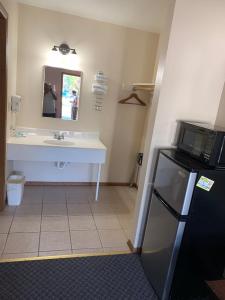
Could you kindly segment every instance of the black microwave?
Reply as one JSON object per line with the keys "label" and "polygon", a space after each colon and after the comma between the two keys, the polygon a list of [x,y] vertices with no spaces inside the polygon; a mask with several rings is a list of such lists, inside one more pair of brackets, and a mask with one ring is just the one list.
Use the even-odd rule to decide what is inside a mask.
{"label": "black microwave", "polygon": [[206,124],[199,123],[181,122],[180,127],[177,146],[178,150],[182,151],[186,153],[192,157],[202,162],[209,167],[214,168],[225,168],[225,128],[221,128],[213,126]]}

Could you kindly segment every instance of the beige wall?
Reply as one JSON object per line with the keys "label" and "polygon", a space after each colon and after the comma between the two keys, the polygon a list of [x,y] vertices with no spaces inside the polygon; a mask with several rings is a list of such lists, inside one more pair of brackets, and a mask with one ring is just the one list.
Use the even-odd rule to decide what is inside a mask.
{"label": "beige wall", "polygon": [[[18,55],[17,88],[17,93],[22,96],[22,108],[17,119],[17,124],[21,126],[80,131],[100,131],[101,138],[108,148],[107,162],[103,172],[102,181],[111,180],[109,174],[109,167],[114,131],[115,122],[117,115],[117,103],[119,99],[124,76],[128,81],[151,80],[157,44],[157,35],[110,24],[105,23],[28,6],[19,5],[19,32]],[[79,118],[77,122],[52,119],[41,117],[42,103],[42,94],[43,66],[52,64],[58,67],[67,67],[83,71],[83,79]],[[101,69],[109,78],[109,91],[104,101],[103,112],[98,112],[93,109],[94,97],[91,92],[91,86],[95,73]],[[54,53],[50,50],[54,44],[59,44],[63,41],[67,41],[71,47],[75,47],[78,55],[75,61],[69,61],[70,57],[61,57],[53,62]],[[132,115],[126,110],[126,119],[133,123],[139,122],[136,118],[136,114]],[[117,178],[121,166],[116,160],[117,166],[112,179]],[[120,180],[127,181],[129,176],[125,175]],[[131,162],[127,161],[124,166],[126,169]],[[117,150],[124,146],[117,144]],[[137,48],[137,56],[133,50]],[[128,73],[133,75],[128,78]],[[134,140],[139,136],[133,136]],[[128,42],[130,47],[126,48]]]}
{"label": "beige wall", "polygon": [[[129,182],[135,167],[137,153],[143,151],[143,141],[145,138],[145,123],[151,109],[151,95],[147,92],[138,92],[140,98],[146,102],[147,106],[125,105],[117,104],[114,136],[109,171],[109,177],[111,182]],[[123,65],[122,78],[123,85],[125,88],[120,91],[120,99],[125,98],[131,93],[126,90],[126,86],[133,82],[152,82],[155,64],[158,42],[158,35],[151,35],[147,32],[143,32],[136,30],[128,29],[127,31],[125,45],[125,56]],[[118,171],[118,166],[122,166],[119,172]]]}
{"label": "beige wall", "polygon": [[158,69],[159,78],[161,70],[165,69],[161,84],[157,90],[153,100],[155,109],[152,109],[152,115],[151,120],[155,120],[153,125],[150,121],[148,131],[151,136],[149,152],[149,158],[145,161],[146,167],[146,173],[142,175],[142,182],[145,193],[138,195],[139,202],[137,206],[138,226],[134,241],[136,247],[140,242],[140,238],[143,227],[143,218],[146,214],[146,205],[149,199],[147,191],[151,186],[154,167],[154,151],[159,147],[171,146],[176,128],[176,121],[180,119],[205,121],[213,123],[215,122],[225,79],[225,20],[224,16],[225,6],[225,2],[218,0],[201,0],[197,1],[193,0],[177,0],[175,6],[169,38],[168,43],[161,50],[168,49],[166,58],[163,62],[163,67]]}

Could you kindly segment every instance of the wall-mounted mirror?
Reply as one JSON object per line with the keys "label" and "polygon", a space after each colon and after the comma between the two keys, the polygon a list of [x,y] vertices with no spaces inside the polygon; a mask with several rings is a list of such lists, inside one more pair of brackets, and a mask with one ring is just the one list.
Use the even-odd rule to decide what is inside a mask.
{"label": "wall-mounted mirror", "polygon": [[42,116],[45,117],[59,118],[65,120],[78,120],[79,111],[80,95],[82,72],[78,71],[73,71],[65,69],[46,66],[44,68],[44,75],[43,98],[43,107]]}

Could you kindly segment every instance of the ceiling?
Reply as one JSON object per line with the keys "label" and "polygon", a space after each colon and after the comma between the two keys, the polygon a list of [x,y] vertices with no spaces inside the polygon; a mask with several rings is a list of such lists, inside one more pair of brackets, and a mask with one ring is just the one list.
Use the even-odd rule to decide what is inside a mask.
{"label": "ceiling", "polygon": [[168,0],[17,0],[18,2],[30,5],[76,15],[92,19],[111,23],[133,28],[154,32],[161,32],[169,2]]}

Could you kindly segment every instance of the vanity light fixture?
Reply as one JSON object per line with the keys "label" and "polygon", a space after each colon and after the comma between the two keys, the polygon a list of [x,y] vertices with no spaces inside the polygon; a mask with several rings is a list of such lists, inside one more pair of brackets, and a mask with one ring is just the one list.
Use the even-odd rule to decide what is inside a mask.
{"label": "vanity light fixture", "polygon": [[61,54],[66,55],[70,53],[71,51],[71,54],[77,54],[75,49],[74,48],[70,48],[68,44],[64,43],[63,43],[58,46],[54,45],[54,48],[53,46],[52,51],[59,51]]}

